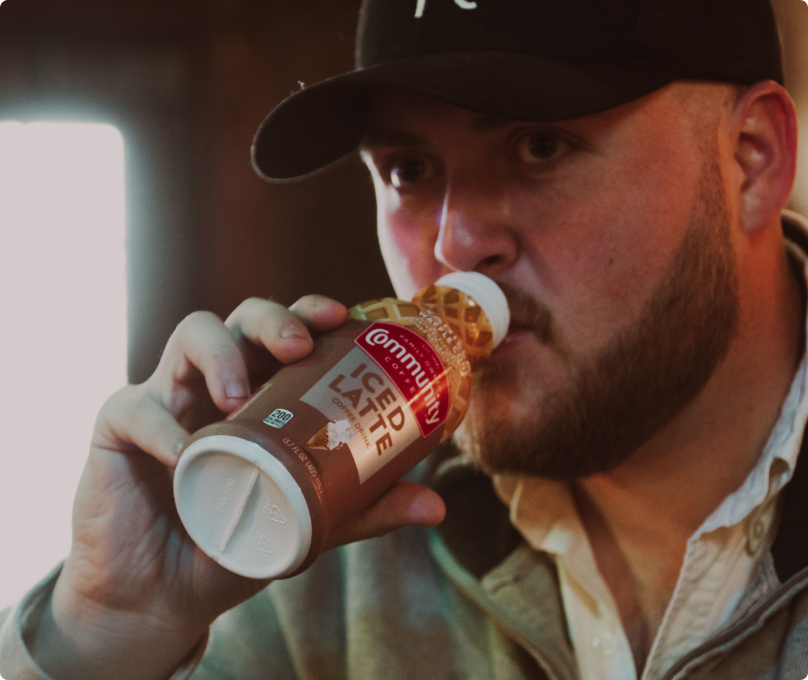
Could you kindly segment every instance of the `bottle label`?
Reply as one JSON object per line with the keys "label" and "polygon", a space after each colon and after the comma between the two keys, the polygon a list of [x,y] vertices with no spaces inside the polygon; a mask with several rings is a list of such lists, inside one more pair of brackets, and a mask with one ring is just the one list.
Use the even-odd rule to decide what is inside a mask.
{"label": "bottle label", "polygon": [[414,412],[421,434],[425,438],[445,422],[449,409],[449,388],[445,367],[439,355],[423,337],[406,327],[390,323],[379,322],[373,324],[355,340],[356,344],[366,352],[394,383]]}
{"label": "bottle label", "polygon": [[378,322],[370,325],[355,341],[356,347],[347,354],[301,397],[302,401],[319,410],[331,422],[308,442],[307,447],[334,450],[347,446],[354,459],[362,483],[420,437],[426,437],[445,422],[449,412],[450,392],[445,367],[439,355],[423,337],[408,328],[391,323]]}

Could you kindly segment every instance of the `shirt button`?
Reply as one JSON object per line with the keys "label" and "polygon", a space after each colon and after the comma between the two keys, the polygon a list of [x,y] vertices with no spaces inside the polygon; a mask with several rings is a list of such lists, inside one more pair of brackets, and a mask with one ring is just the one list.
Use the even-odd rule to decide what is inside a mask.
{"label": "shirt button", "polygon": [[614,655],[616,651],[616,643],[613,635],[607,632],[600,636],[593,639],[593,648],[606,657],[610,657]]}
{"label": "shirt button", "polygon": [[750,555],[756,554],[760,548],[766,536],[766,524],[763,519],[758,518],[753,522],[749,532],[747,547]]}

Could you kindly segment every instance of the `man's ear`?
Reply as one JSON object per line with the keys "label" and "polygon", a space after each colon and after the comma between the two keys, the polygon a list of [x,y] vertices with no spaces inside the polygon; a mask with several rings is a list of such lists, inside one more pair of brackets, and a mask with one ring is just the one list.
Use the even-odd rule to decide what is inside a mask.
{"label": "man's ear", "polygon": [[779,219],[780,212],[787,202],[795,182],[797,149],[797,121],[794,103],[787,91],[774,81],[762,81],[748,88],[738,100],[731,115],[736,160],[740,171],[739,218],[743,232],[750,233],[762,229]]}

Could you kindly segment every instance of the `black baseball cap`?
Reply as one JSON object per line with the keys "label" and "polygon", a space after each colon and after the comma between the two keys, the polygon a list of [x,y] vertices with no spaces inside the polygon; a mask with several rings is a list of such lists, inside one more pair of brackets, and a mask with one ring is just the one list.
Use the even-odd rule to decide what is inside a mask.
{"label": "black baseball cap", "polygon": [[357,148],[363,136],[368,102],[375,91],[387,88],[415,94],[475,112],[509,120],[536,122],[562,121],[597,113],[642,97],[680,78],[748,84],[770,79],[783,84],[781,51],[774,15],[769,0],[364,0],[360,11],[355,70],[300,89],[272,111],[259,128],[252,150],[254,167],[266,179],[281,181],[303,177],[336,161]]}

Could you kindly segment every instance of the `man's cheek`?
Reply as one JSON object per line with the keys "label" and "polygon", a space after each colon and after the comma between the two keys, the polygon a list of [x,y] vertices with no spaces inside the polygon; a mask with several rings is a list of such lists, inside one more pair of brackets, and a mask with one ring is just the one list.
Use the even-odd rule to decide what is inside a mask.
{"label": "man's cheek", "polygon": [[397,211],[387,217],[387,228],[380,231],[379,238],[389,269],[403,270],[407,272],[414,282],[420,286],[429,284],[442,273],[441,265],[435,258],[435,245],[438,235],[438,229],[432,220],[423,220],[404,211]]}

